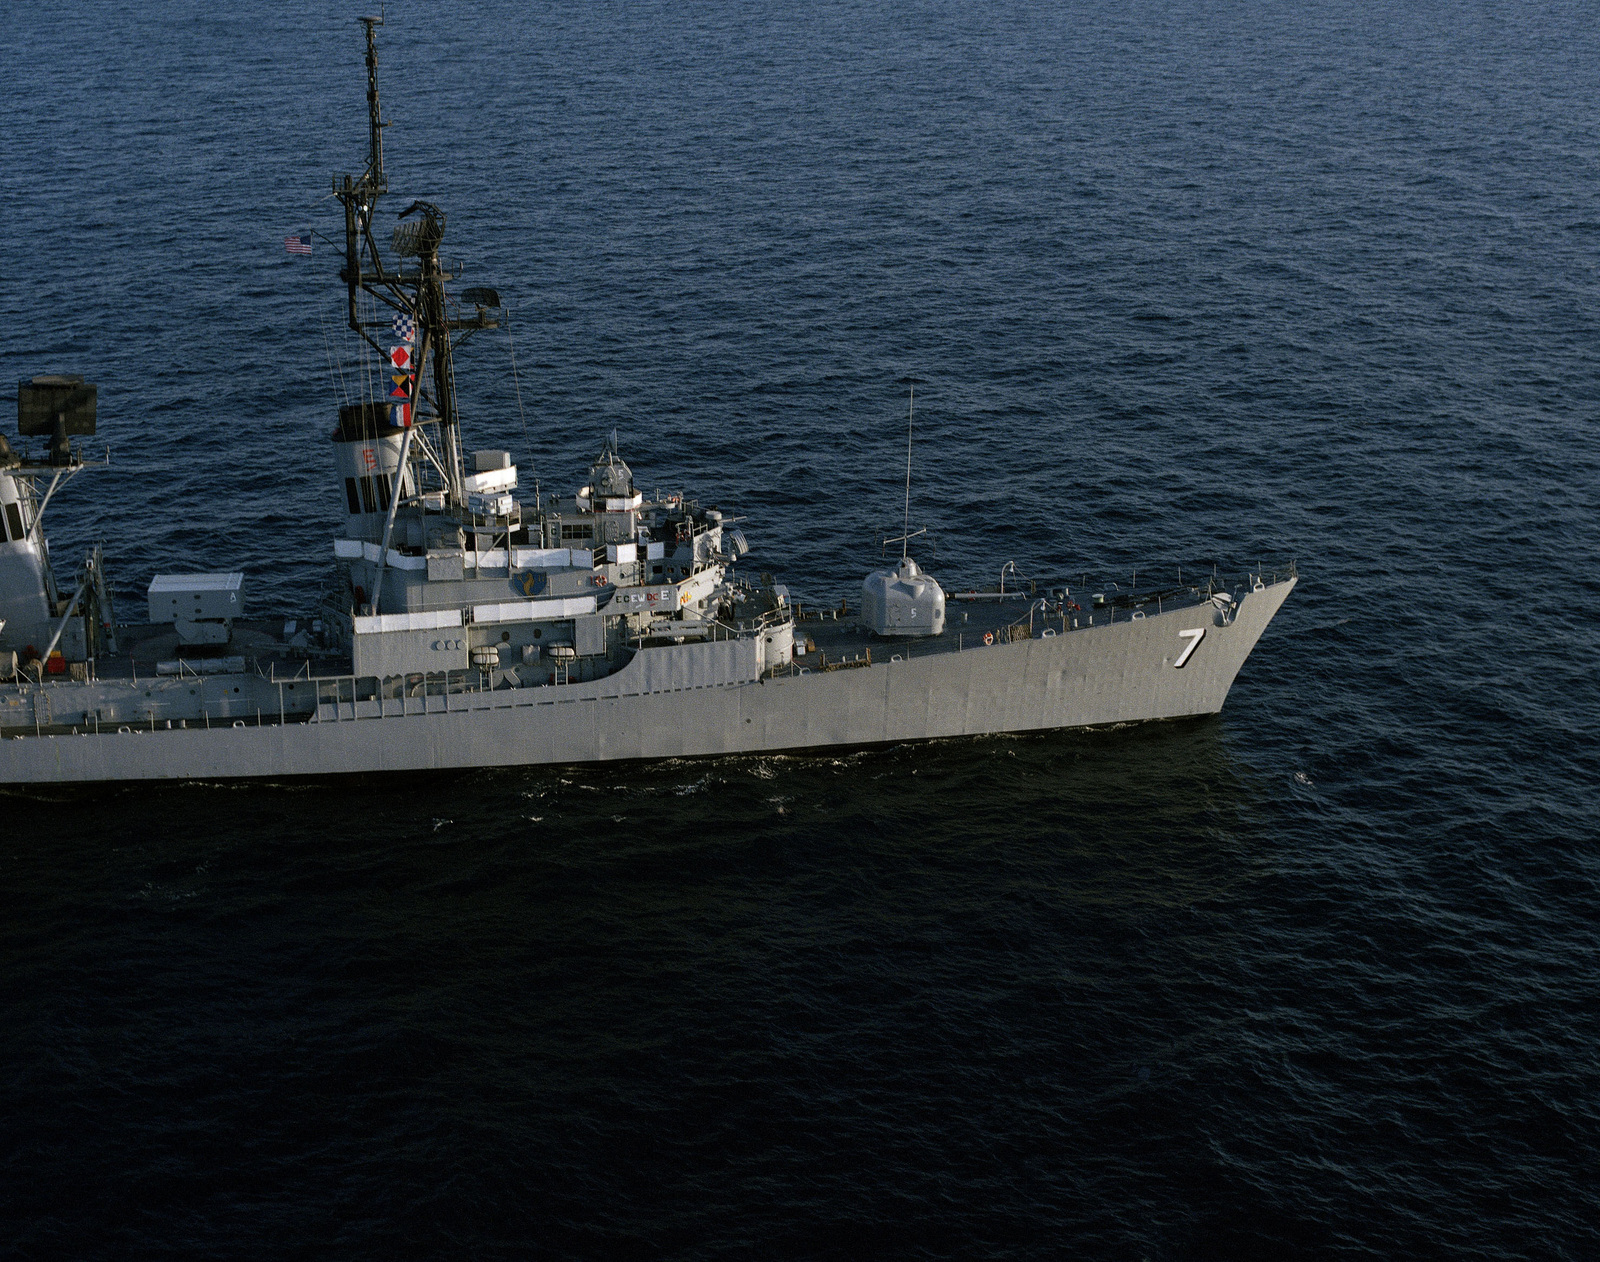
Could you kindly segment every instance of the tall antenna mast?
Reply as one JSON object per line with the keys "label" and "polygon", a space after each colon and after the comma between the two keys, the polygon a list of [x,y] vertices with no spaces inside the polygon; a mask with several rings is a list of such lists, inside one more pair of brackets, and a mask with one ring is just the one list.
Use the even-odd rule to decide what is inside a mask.
{"label": "tall antenna mast", "polygon": [[[441,472],[449,501],[457,511],[465,507],[452,346],[475,332],[499,327],[501,303],[497,291],[486,287],[467,289],[462,297],[476,308],[475,316],[453,316],[444,282],[455,279],[438,258],[446,224],[445,212],[431,202],[417,200],[400,213],[392,237],[393,267],[383,265],[375,222],[377,201],[389,190],[383,155],[383,121],[377,79],[377,28],[386,24],[382,14],[357,19],[364,28],[369,150],[365,168],[359,179],[346,175],[334,181],[333,192],[344,207],[345,229],[344,265],[340,275],[347,292],[347,324],[385,364],[392,358],[386,335],[395,324],[391,314],[412,319],[419,344],[407,363],[394,362],[402,371],[388,408],[405,408],[400,418],[390,413],[392,427],[409,429],[422,422],[439,425],[442,450]],[[362,319],[361,296],[368,297],[370,318]],[[409,446],[403,446],[400,464],[405,464]],[[403,396],[404,405],[391,402]],[[431,393],[426,378],[431,373]]]}
{"label": "tall antenna mast", "polygon": [[911,476],[912,434],[914,411],[914,381],[910,386],[910,403],[908,413],[908,435],[906,469],[905,498],[902,543],[902,558],[906,558],[909,540],[909,500]]}
{"label": "tall antenna mast", "polygon": [[369,162],[361,181],[372,194],[387,192],[387,181],[383,166],[382,129],[386,124],[382,123],[377,82],[377,58],[375,28],[384,24],[384,18],[379,16],[358,18],[365,28],[366,46],[366,65],[368,78],[367,97],[369,108]]}

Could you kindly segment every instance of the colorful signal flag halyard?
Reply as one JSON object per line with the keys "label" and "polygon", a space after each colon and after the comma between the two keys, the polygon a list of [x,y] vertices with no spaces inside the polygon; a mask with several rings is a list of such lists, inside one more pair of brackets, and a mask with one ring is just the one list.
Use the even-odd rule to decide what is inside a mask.
{"label": "colorful signal flag halyard", "polygon": [[286,252],[292,254],[310,256],[312,252],[312,235],[307,233],[286,236],[284,241]]}
{"label": "colorful signal flag halyard", "polygon": [[[389,354],[391,364],[397,371],[391,374],[393,387],[390,393],[390,423],[396,427],[410,427],[412,417],[412,397],[413,379],[410,371],[413,366],[413,352],[408,345],[391,347]],[[410,317],[401,316],[395,318],[394,327],[397,336],[406,336],[401,324],[403,319],[408,327],[412,324]]]}
{"label": "colorful signal flag halyard", "polygon": [[413,317],[403,314],[399,314],[394,317],[393,324],[393,330],[395,338],[408,344],[415,340],[415,327]]}

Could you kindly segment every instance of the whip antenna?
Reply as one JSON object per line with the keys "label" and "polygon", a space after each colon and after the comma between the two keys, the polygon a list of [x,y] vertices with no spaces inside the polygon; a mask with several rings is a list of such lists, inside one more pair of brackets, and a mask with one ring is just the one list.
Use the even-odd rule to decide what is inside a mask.
{"label": "whip antenna", "polygon": [[908,412],[908,431],[904,512],[903,519],[902,554],[903,559],[907,554],[909,539],[909,500],[911,476],[912,436],[914,413],[914,392],[915,384],[913,381],[910,385],[910,400]]}

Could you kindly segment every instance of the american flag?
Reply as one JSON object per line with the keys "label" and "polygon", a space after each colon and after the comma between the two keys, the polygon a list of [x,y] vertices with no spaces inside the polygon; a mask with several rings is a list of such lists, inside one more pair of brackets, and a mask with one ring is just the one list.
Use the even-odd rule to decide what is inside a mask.
{"label": "american flag", "polygon": [[303,234],[286,236],[284,243],[286,252],[293,254],[310,256],[312,252],[312,236],[308,233]]}
{"label": "american flag", "polygon": [[413,342],[415,335],[414,320],[410,315],[400,314],[394,317],[393,324],[393,330],[395,338],[406,343]]}

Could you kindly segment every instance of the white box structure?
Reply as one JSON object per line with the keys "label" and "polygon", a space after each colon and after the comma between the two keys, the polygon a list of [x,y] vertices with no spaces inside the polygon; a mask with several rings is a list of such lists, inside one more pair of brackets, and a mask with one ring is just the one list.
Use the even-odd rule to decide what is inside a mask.
{"label": "white box structure", "polygon": [[490,495],[510,491],[518,486],[516,466],[510,466],[505,468],[489,469],[463,476],[464,489],[470,494]]}
{"label": "white box structure", "polygon": [[514,511],[514,500],[510,494],[473,493],[468,496],[468,510],[480,516],[499,517],[509,516]]}
{"label": "white box structure", "polygon": [[149,620],[153,625],[181,621],[232,620],[244,615],[243,572],[228,573],[155,575],[147,590]]}

